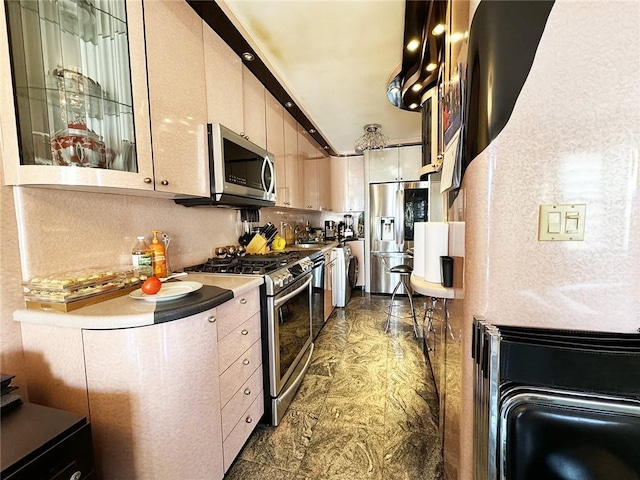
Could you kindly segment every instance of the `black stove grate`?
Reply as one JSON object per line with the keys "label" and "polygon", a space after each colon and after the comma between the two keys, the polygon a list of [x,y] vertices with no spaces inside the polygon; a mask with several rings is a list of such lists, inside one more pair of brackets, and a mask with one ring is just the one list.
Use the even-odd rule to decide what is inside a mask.
{"label": "black stove grate", "polygon": [[291,263],[299,259],[299,254],[296,252],[282,252],[263,255],[247,255],[242,257],[220,258],[214,257],[209,259],[204,263],[184,268],[185,272],[210,273],[245,274],[255,274],[262,275],[270,273]]}

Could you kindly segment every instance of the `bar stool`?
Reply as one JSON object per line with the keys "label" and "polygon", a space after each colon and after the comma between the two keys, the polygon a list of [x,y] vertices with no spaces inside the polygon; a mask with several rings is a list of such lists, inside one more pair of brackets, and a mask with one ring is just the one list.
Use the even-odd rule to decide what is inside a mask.
{"label": "bar stool", "polygon": [[411,318],[412,316],[414,334],[416,338],[419,337],[417,326],[418,327],[411,289],[408,280],[413,270],[411,266],[405,264],[401,264],[388,268],[388,273],[396,273],[400,275],[400,279],[396,285],[393,291],[387,313],[388,313],[387,321],[385,327],[385,333],[387,333],[390,325],[391,316],[397,316],[392,314],[392,310],[396,294],[401,285],[404,287],[408,297],[411,309]]}

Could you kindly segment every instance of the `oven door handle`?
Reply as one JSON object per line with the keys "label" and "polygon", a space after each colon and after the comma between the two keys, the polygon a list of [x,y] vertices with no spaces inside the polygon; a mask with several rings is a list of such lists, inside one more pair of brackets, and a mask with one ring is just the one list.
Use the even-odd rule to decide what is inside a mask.
{"label": "oven door handle", "polygon": [[302,373],[295,382],[291,385],[289,387],[286,391],[282,392],[279,396],[281,398],[287,398],[293,390],[297,389],[305,375],[308,369],[313,356],[314,345],[312,342],[309,348],[310,348],[310,353],[304,366],[300,373]]}
{"label": "oven door handle", "polygon": [[276,308],[285,303],[290,299],[295,296],[309,286],[312,280],[313,275],[310,273],[305,283],[294,291],[274,301],[274,307]]}

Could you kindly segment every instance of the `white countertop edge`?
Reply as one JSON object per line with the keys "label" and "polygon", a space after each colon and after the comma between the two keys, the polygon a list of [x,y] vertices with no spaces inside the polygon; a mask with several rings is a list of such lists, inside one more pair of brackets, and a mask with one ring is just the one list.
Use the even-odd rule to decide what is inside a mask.
{"label": "white countertop edge", "polygon": [[410,283],[415,292],[426,296],[449,299],[453,299],[456,298],[455,293],[455,289],[451,287],[445,287],[438,283],[429,282],[423,278],[412,274],[410,278]]}
{"label": "white countertop edge", "polygon": [[[13,315],[13,319],[20,322],[36,324],[42,324],[64,328],[97,329],[95,330],[110,329],[131,328],[154,325],[154,316],[153,311],[146,313],[133,314],[129,313],[120,315],[89,315],[82,313],[86,309],[81,309],[67,313],[63,312],[32,310],[26,309],[16,310]],[[107,301],[112,302],[119,299]]]}
{"label": "white countertop edge", "polygon": [[[154,312],[156,302],[150,302],[139,300],[135,300],[126,295],[69,312],[63,312],[23,309],[14,311],[12,318],[16,321],[35,324],[43,324],[67,328],[96,329],[94,330],[129,328],[148,326],[154,324]],[[265,283],[262,276],[211,274],[213,275],[190,274],[184,279],[231,290],[235,298]]]}

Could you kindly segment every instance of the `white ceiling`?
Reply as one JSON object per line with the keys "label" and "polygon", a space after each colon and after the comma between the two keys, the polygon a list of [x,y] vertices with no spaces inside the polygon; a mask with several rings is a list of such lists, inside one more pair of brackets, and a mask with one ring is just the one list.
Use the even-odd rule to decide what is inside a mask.
{"label": "white ceiling", "polygon": [[407,112],[390,104],[385,93],[389,82],[398,72],[402,59],[405,0],[217,0],[220,6],[271,71],[337,153],[344,154],[354,153],[354,141],[363,133],[363,126],[370,123],[380,123],[391,144],[413,143],[421,140],[421,120],[419,112]]}

